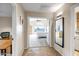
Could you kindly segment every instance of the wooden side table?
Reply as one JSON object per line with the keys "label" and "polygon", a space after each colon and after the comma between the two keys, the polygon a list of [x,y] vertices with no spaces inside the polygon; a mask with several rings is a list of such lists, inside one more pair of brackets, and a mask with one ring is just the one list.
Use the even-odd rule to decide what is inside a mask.
{"label": "wooden side table", "polygon": [[9,46],[10,47],[12,48],[12,44],[11,40],[7,39],[9,40],[2,39],[1,41],[0,39],[0,48],[2,56],[3,54],[3,50],[5,52],[4,54],[6,57],[6,50]]}

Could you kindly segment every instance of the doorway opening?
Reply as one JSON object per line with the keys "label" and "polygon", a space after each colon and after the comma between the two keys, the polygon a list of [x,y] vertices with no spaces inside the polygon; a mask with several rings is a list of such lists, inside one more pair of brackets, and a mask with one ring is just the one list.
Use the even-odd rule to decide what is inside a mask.
{"label": "doorway opening", "polygon": [[35,17],[28,17],[28,32],[27,30],[28,34],[28,48],[41,47],[48,47],[48,42],[49,38],[48,40],[49,36],[48,38],[49,30],[49,19],[45,18]]}
{"label": "doorway opening", "polygon": [[79,56],[79,7],[76,7],[75,10],[75,28],[74,41],[74,56]]}
{"label": "doorway opening", "polygon": [[12,8],[11,4],[7,3],[0,3],[0,9],[1,7],[0,12],[0,56],[12,56]]}

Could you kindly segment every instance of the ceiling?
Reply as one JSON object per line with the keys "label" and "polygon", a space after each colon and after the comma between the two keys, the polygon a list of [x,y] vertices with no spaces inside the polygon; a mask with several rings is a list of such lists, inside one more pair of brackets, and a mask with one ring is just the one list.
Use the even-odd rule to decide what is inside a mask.
{"label": "ceiling", "polygon": [[23,3],[20,5],[22,5],[25,11],[29,11],[38,12],[54,12],[63,5],[65,4],[59,3]]}
{"label": "ceiling", "polygon": [[4,17],[8,16],[8,17],[12,16],[12,9],[11,4],[7,3],[0,3],[0,16],[6,16]]}

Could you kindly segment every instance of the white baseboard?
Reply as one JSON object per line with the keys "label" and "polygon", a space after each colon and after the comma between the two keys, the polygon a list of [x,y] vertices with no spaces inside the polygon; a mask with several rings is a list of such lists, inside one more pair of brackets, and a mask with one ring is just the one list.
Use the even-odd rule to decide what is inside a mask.
{"label": "white baseboard", "polygon": [[24,50],[28,49],[29,48],[24,48]]}
{"label": "white baseboard", "polygon": [[22,56],[24,51],[24,50],[23,48],[19,54],[19,56]]}

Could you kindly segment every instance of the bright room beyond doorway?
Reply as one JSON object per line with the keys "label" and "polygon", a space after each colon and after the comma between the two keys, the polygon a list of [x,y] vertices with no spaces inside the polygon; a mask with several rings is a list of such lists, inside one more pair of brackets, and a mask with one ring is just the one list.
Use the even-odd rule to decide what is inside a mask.
{"label": "bright room beyond doorway", "polygon": [[27,19],[31,21],[29,21],[28,30],[28,43],[29,41],[28,46],[29,48],[34,47],[32,48],[37,47],[47,47],[49,45],[47,43],[49,30],[49,24],[48,19],[42,18],[34,18],[30,17],[32,18]]}

